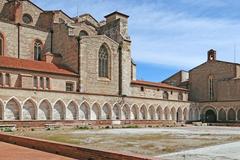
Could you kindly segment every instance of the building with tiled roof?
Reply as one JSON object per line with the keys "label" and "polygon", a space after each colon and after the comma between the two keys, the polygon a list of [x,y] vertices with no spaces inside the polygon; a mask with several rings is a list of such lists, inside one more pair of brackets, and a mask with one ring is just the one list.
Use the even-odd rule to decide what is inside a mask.
{"label": "building with tiled roof", "polygon": [[[220,120],[218,116],[226,114],[226,118],[219,117],[224,121],[240,117],[240,112],[233,117],[232,113],[237,113],[237,108],[227,109],[218,113],[218,109],[211,104],[220,105],[219,101],[238,101],[237,87],[232,90],[233,86],[238,86],[239,65],[216,61],[215,52],[211,51],[209,60],[202,65],[190,71],[181,71],[161,82],[149,82],[136,79],[136,70],[137,66],[131,56],[131,39],[128,33],[128,15],[116,11],[105,16],[105,20],[100,22],[89,14],[85,14],[72,18],[61,10],[45,11],[29,0],[0,0],[0,121],[46,121],[57,120],[61,121],[74,120],[105,120],[118,121],[123,124],[130,120],[146,122],[144,121],[193,121],[198,120],[215,121]],[[215,76],[219,68],[223,69],[222,76]],[[219,93],[217,89],[223,90],[229,85],[231,89]],[[204,66],[213,66],[205,72]],[[206,73],[209,77],[208,81],[204,78]]]}

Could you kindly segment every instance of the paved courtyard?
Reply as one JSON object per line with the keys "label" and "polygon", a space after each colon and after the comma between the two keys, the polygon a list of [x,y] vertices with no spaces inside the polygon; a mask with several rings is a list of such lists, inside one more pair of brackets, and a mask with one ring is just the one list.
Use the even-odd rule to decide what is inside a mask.
{"label": "paved courtyard", "polygon": [[37,160],[73,160],[73,159],[57,155],[40,151],[23,147],[15,145],[2,142],[0,142],[0,160]]}
{"label": "paved courtyard", "polygon": [[[15,132],[12,134],[26,136],[61,142],[79,145],[85,147],[108,150],[118,151],[128,153],[134,153],[151,156],[174,160],[178,158],[180,160],[185,158],[188,159],[205,159],[205,157],[222,157],[232,159],[230,158],[240,159],[236,149],[233,148],[240,148],[240,128],[236,127],[215,127],[211,126],[207,127],[199,127],[189,126],[187,127],[165,128],[137,128],[115,129],[100,129],[94,130],[92,129],[62,128],[50,131],[43,130],[29,131],[21,131]],[[224,152],[218,147],[223,147]],[[187,153],[187,157],[183,155]]]}

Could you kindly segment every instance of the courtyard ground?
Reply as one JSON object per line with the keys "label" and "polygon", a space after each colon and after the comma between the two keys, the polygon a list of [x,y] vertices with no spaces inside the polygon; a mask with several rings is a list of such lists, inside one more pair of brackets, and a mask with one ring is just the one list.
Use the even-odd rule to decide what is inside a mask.
{"label": "courtyard ground", "polygon": [[[33,130],[35,131],[27,130],[17,131],[10,134],[39,138],[72,144],[76,144],[85,147],[108,150],[125,152],[126,153],[135,153],[145,155],[160,157],[164,159],[180,159],[187,159],[185,160],[195,159],[198,157],[200,152],[204,158],[211,155],[206,153],[212,153],[211,157],[219,157],[218,152],[223,154],[219,156],[227,156],[228,152],[226,150],[228,147],[230,151],[235,152],[231,147],[234,141],[240,148],[240,128],[226,127],[215,127],[211,126],[207,127],[198,127],[188,126],[190,127],[166,128],[138,128],[116,129],[102,129],[94,130],[71,128],[60,128],[56,130],[49,131],[45,130]],[[225,147],[226,152],[217,151],[218,146]],[[236,154],[229,158],[233,158],[240,155]],[[203,148],[199,150],[193,150],[191,149]],[[213,148],[205,148],[211,146]],[[183,154],[189,154],[186,156]],[[196,155],[196,158],[192,155]]]}

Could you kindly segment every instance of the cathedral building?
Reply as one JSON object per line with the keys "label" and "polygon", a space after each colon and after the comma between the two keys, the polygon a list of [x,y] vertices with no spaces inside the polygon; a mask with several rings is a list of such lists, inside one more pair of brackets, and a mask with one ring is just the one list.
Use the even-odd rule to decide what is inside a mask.
{"label": "cathedral building", "polygon": [[0,121],[49,121],[78,120],[108,120],[125,122],[131,120],[154,121],[158,120],[175,121],[196,121],[200,120],[212,122],[217,121],[233,121],[240,120],[240,113],[238,105],[239,96],[238,92],[240,72],[240,64],[230,63],[216,60],[216,51],[212,50],[208,51],[208,61],[189,71],[181,71],[160,83],[136,80],[136,65],[131,56],[131,39],[128,33],[128,15],[118,12],[114,12],[104,16],[105,20],[99,22],[89,14],[72,17],[60,10],[47,11],[42,9],[29,0],[0,0]]}

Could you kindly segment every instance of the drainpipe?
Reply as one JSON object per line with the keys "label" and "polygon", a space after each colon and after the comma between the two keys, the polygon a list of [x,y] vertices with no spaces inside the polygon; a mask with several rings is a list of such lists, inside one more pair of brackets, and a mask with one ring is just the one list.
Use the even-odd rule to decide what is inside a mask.
{"label": "drainpipe", "polygon": [[123,95],[122,94],[122,46],[120,45],[118,49],[119,55],[119,96]]}
{"label": "drainpipe", "polygon": [[52,29],[51,30],[50,32],[51,36],[51,48],[50,49],[52,54],[53,52],[53,33],[54,33]]}
{"label": "drainpipe", "polygon": [[79,92],[81,92],[81,77],[80,64],[81,60],[80,49],[80,43],[81,39],[79,35],[76,39],[77,40],[78,50],[78,69],[77,69],[79,76],[80,80],[79,78]]}
{"label": "drainpipe", "polygon": [[21,24],[19,23],[17,23],[18,33],[18,59],[20,59],[20,28]]}

